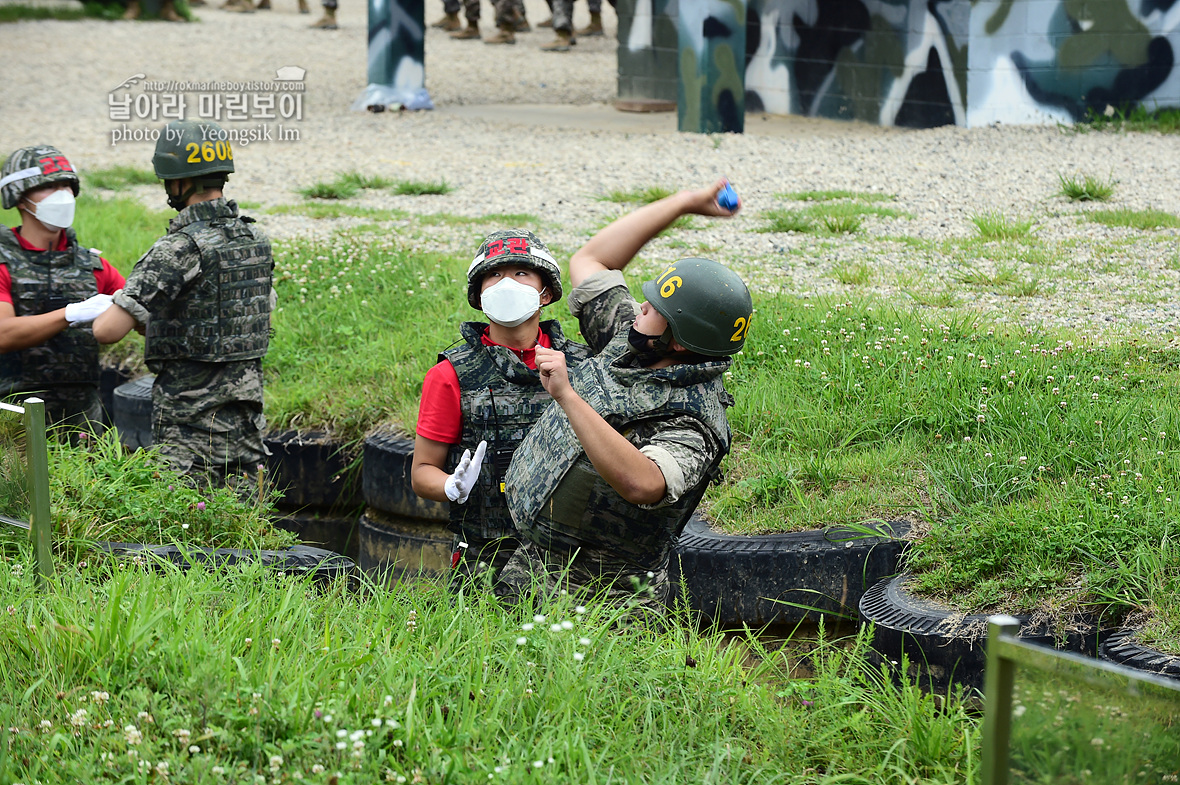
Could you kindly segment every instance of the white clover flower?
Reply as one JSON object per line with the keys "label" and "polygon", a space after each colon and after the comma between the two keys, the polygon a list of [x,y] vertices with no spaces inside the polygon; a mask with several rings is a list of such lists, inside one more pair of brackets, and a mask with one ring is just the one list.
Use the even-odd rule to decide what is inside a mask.
{"label": "white clover flower", "polygon": [[560,624],[561,629],[566,630],[572,630],[574,626],[573,622],[569,620],[563,620]]}
{"label": "white clover flower", "polygon": [[530,631],[534,629],[534,623],[526,623],[522,625],[522,631]]}
{"label": "white clover flower", "polygon": [[336,733],[337,738],[344,738],[349,735],[349,731],[346,729],[338,729]]}
{"label": "white clover flower", "polygon": [[585,646],[589,646],[592,640],[586,637],[581,637],[578,641],[580,645]]}
{"label": "white clover flower", "polygon": [[583,652],[576,652],[572,655],[575,661],[583,661],[585,656]]}
{"label": "white clover flower", "polygon": [[560,632],[562,629],[562,625],[559,623],[555,623],[550,626],[550,632]]}
{"label": "white clover flower", "polygon": [[347,742],[343,741],[338,741],[335,746],[339,750],[344,750],[348,747]]}
{"label": "white clover flower", "polygon": [[527,638],[523,636],[516,638],[516,645],[523,646],[527,644]]}
{"label": "white clover flower", "polygon": [[583,615],[586,611],[586,607],[580,605],[575,607],[575,613],[579,615]]}
{"label": "white clover flower", "polygon": [[541,614],[536,614],[533,618],[534,623],[543,623],[546,617]]}
{"label": "white clover flower", "polygon": [[224,767],[218,766],[214,766],[211,770],[212,773],[219,776],[224,775],[225,771]]}
{"label": "white clover flower", "polygon": [[191,754],[196,754],[200,753],[201,749],[198,745],[190,745],[187,751]]}

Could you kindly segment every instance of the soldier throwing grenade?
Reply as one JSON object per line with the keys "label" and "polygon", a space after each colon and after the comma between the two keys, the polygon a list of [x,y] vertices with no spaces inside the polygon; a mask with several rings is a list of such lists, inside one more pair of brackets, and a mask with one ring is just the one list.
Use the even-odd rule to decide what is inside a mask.
{"label": "soldier throwing grenade", "polygon": [[645,244],[683,214],[729,217],[741,206],[718,204],[723,181],[711,187],[682,192],[636,210],[602,230],[571,258],[569,304],[594,355],[570,371],[562,352],[538,347],[536,353],[541,382],[557,404],[547,409],[518,447],[506,476],[507,503],[524,542],[502,570],[497,593],[508,598],[527,593],[535,579],[549,592],[561,587],[661,613],[672,592],[667,573],[671,549],[730,447],[730,432],[725,410],[733,402],[723,383],[723,375],[744,343],[753,309],[748,289],[737,274],[712,259],[682,258],[642,287],[647,301],[641,305],[630,296],[622,271]]}
{"label": "soldier throwing grenade", "polygon": [[138,262],[109,310],[94,323],[95,335],[102,344],[120,340],[134,327],[146,330],[145,360],[156,376],[152,391],[152,436],[162,455],[180,472],[193,475],[198,483],[237,486],[246,475],[245,493],[254,487],[255,472],[267,453],[261,439],[264,426],[262,358],[267,352],[273,306],[272,272],[274,264],[269,242],[248,217],[239,216],[236,203],[222,196],[227,176],[235,171],[232,150],[219,126],[211,122],[184,120],[170,123],[159,137],[153,158],[154,173],[164,181],[169,205],[179,211],[167,231]]}

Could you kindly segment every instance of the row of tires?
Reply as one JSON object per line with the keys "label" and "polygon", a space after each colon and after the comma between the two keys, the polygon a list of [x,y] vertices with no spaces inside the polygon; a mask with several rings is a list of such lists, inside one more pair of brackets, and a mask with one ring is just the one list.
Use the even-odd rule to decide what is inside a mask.
{"label": "row of tires", "polygon": [[[881,524],[874,537],[862,530],[832,529],[757,536],[726,535],[712,530],[702,518],[693,517],[674,548],[671,576],[684,589],[691,608],[720,626],[761,628],[829,615],[873,624],[874,647],[884,662],[900,662],[904,652],[912,670],[907,676],[941,692],[954,683],[982,689],[986,616],[961,614],[909,592],[905,575],[897,575],[909,527],[903,522]],[[268,433],[271,475],[283,490],[278,525],[296,532],[304,542],[351,557],[362,572],[390,583],[421,574],[440,574],[449,569],[451,536],[446,527],[447,506],[415,496],[410,483],[413,441],[393,433],[376,433],[365,438],[360,454],[322,434]],[[1022,618],[1021,638],[1060,647],[1180,679],[1180,659],[1140,646],[1128,632],[1110,634],[1095,623],[1063,633]],[[114,394],[114,421],[125,443],[133,447],[150,445],[150,377],[120,386]]]}

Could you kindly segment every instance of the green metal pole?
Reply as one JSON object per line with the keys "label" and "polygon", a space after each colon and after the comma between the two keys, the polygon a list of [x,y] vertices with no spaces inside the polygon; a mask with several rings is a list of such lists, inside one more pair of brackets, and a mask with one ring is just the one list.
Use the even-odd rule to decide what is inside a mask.
{"label": "green metal pole", "polygon": [[31,496],[30,535],[34,548],[39,580],[44,583],[53,573],[51,546],[52,527],[50,501],[46,429],[45,424],[45,404],[41,399],[33,397],[24,401],[24,420],[27,446],[26,453],[28,465]]}
{"label": "green metal pole", "polygon": [[1013,616],[997,615],[988,619],[987,659],[985,677],[985,709],[982,739],[982,768],[981,785],[1007,785],[1009,781],[1009,758],[1008,749],[1011,725],[1012,699],[1016,666],[1015,661],[1003,654],[1002,636],[1014,637],[1019,631],[1019,622]]}

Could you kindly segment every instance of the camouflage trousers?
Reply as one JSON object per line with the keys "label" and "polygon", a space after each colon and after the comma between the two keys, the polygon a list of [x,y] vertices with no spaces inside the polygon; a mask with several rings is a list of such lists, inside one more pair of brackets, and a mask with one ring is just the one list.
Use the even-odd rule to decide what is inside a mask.
{"label": "camouflage trousers", "polygon": [[[525,17],[525,12],[523,0],[494,0],[492,4],[496,12],[495,17],[497,26],[510,26],[516,23],[518,13],[521,19]],[[450,14],[458,14],[462,5],[465,17],[469,21],[478,21],[481,17],[480,0],[444,0],[444,12]]]}
{"label": "camouflage trousers", "polygon": [[222,364],[175,361],[160,365],[152,390],[152,438],[161,455],[176,472],[192,476],[198,484],[222,487],[240,487],[244,492],[256,488],[258,467],[263,464],[268,453],[262,441],[265,418],[262,412],[262,382],[260,365],[255,361]]}
{"label": "camouflage trousers", "polygon": [[501,571],[494,590],[497,596],[509,602],[519,602],[526,599],[535,591],[545,598],[552,598],[564,591],[583,601],[604,602],[630,612],[628,616],[665,619],[672,592],[666,564],[657,571],[639,571],[616,562],[608,552],[591,549],[581,549],[572,554],[544,549],[526,540],[511,556]]}
{"label": "camouflage trousers", "polygon": [[521,541],[515,537],[502,537],[488,539],[470,536],[465,533],[454,535],[452,542],[452,570],[450,576],[451,586],[456,589],[468,586],[491,590],[503,569],[517,549],[521,546]]}
{"label": "camouflage trousers", "polygon": [[[553,19],[553,26],[555,30],[571,32],[574,0],[547,0]],[[602,0],[588,0],[588,9],[591,14],[601,14],[602,8]]]}

